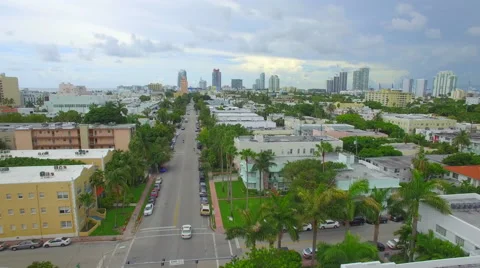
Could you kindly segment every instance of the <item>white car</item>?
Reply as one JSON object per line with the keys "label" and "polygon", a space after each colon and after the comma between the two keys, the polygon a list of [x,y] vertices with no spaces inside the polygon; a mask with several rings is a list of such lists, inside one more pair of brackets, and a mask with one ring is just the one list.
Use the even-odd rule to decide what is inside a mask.
{"label": "white car", "polygon": [[156,179],[155,184],[162,184],[163,183],[163,179],[164,178],[160,177]]}
{"label": "white car", "polygon": [[66,237],[59,237],[61,238],[56,238],[46,241],[43,245],[43,247],[47,248],[52,247],[57,247],[62,246],[60,247],[66,246],[71,244],[71,239]]}
{"label": "white car", "polygon": [[320,224],[319,228],[322,229],[326,229],[339,228],[340,226],[339,222],[337,221],[330,220],[326,220],[325,222]]}
{"label": "white car", "polygon": [[192,237],[192,226],[190,225],[183,225],[181,231],[181,238],[186,239],[188,239]]}
{"label": "white car", "polygon": [[153,210],[154,206],[152,203],[150,203],[146,205],[144,211],[144,216],[149,216],[153,214]]}
{"label": "white car", "polygon": [[399,241],[399,240],[400,239],[397,238],[387,241],[387,243],[386,243],[389,248],[392,249],[397,249]]}
{"label": "white car", "polygon": [[312,229],[312,224],[310,223],[306,223],[308,224],[303,224],[302,226],[302,230],[305,231],[311,231]]}

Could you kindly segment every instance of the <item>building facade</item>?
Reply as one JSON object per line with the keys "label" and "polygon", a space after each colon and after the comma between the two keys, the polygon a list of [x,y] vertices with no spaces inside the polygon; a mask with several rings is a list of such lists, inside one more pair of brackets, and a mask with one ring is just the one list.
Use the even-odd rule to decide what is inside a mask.
{"label": "building facade", "polygon": [[45,98],[45,96],[49,96],[49,92],[37,91],[33,91],[28,89],[24,89],[22,90],[21,91],[21,106],[24,106],[31,103],[31,104],[36,105],[43,105]]}
{"label": "building facade", "polygon": [[428,83],[426,79],[416,79],[415,82],[415,95],[417,98],[421,98],[425,97],[427,88],[427,83]]}
{"label": "building facade", "polygon": [[7,105],[17,106],[17,107],[21,105],[21,96],[19,88],[18,78],[16,77],[10,77],[6,76],[3,72],[0,75],[0,105],[4,104]]}
{"label": "building facade", "polygon": [[231,82],[231,88],[234,89],[242,89],[243,87],[243,80],[241,79],[232,79]]}
{"label": "building facade", "polygon": [[188,82],[186,78],[187,77],[182,77],[180,83],[180,93],[183,94],[188,94]]}
{"label": "building facade", "polygon": [[327,93],[332,93],[334,92],[333,79],[330,79],[326,81],[326,87]]}
{"label": "building facade", "polygon": [[365,91],[369,89],[368,85],[369,83],[369,68],[367,67],[363,67],[365,68],[360,68],[360,69],[353,72],[353,90],[360,90]]}
{"label": "building facade", "polygon": [[89,94],[85,86],[76,86],[70,83],[64,83],[62,82],[59,86],[58,94],[61,95],[67,95],[76,96],[87,95]]}
{"label": "building facade", "polygon": [[213,69],[212,76],[212,86],[215,86],[217,91],[221,90],[222,89],[221,82],[221,73],[219,69]]}
{"label": "building facade", "polygon": [[414,93],[413,90],[413,79],[405,78],[402,82],[402,91],[406,93]]}
{"label": "building facade", "polygon": [[264,90],[265,88],[265,73],[262,72],[260,75],[259,82],[257,85],[257,89],[259,89]]}
{"label": "building facade", "polygon": [[135,132],[135,124],[104,125],[96,124],[80,124],[57,123],[53,124],[45,124],[42,126],[26,126],[15,128],[15,145],[18,150],[39,150],[72,149],[104,149],[109,148],[127,151],[129,150],[128,145]]}
{"label": "building facade", "polygon": [[458,89],[453,90],[451,93],[450,98],[454,99],[455,100],[462,100],[466,98],[466,92],[464,90],[460,89],[456,88]]}
{"label": "building facade", "polygon": [[343,71],[339,73],[339,92],[341,91],[345,91],[347,90],[347,86],[348,72],[343,72]]}
{"label": "building facade", "polygon": [[399,90],[382,89],[378,91],[367,91],[365,94],[365,101],[373,101],[380,102],[383,106],[392,107],[404,107],[413,100],[413,94],[403,92]]}
{"label": "building facade", "polygon": [[456,120],[440,117],[435,117],[430,115],[420,114],[385,114],[381,116],[385,122],[388,122],[396,125],[403,129],[407,133],[414,134],[416,129],[443,129],[454,128],[456,125]]}
{"label": "building facade", "polygon": [[338,94],[340,91],[340,78],[337,74],[335,77],[334,75],[333,82],[333,93],[334,93]]}
{"label": "building facade", "polygon": [[269,91],[272,92],[278,92],[280,88],[280,80],[278,76],[279,75],[272,75],[269,79]]}
{"label": "building facade", "polygon": [[433,87],[433,91],[432,96],[434,97],[445,96],[449,96],[454,89],[456,88],[457,82],[457,76],[451,71],[440,71],[434,78]]}
{"label": "building facade", "polygon": [[81,95],[77,96],[73,95],[68,95],[50,94],[48,100],[44,102],[44,106],[45,106],[49,113],[55,114],[61,111],[65,112],[72,110],[76,111],[81,114],[88,113],[89,109],[92,104],[101,106],[111,99],[108,95]]}
{"label": "building facade", "polygon": [[199,84],[199,88],[203,90],[206,90],[207,86],[207,82],[201,78],[200,79]]}
{"label": "building facade", "polygon": [[181,86],[181,79],[183,78],[187,79],[187,72],[185,70],[181,69],[182,70],[179,70],[177,77],[177,87],[180,88]]}
{"label": "building facade", "polygon": [[[1,215],[0,226],[0,240],[19,240],[24,239],[79,236],[80,232],[86,223],[86,208],[80,204],[78,198],[81,193],[94,191],[89,182],[90,177],[95,172],[95,167],[91,165],[68,165],[59,170],[57,166],[19,167],[1,168],[0,193],[0,211]],[[96,208],[96,202],[91,206],[92,210]]]}

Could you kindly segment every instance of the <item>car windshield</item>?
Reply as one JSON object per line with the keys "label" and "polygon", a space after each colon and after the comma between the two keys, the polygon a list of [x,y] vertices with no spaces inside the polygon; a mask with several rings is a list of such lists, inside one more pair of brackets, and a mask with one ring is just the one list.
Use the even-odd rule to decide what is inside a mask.
{"label": "car windshield", "polygon": [[306,250],[305,248],[305,253],[309,254],[312,253],[312,249],[311,248],[307,248]]}

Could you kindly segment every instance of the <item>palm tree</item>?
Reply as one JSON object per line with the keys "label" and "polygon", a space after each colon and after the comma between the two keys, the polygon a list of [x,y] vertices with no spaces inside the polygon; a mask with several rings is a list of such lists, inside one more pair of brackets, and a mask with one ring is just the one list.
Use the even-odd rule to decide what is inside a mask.
{"label": "palm tree", "polygon": [[249,172],[248,168],[249,162],[255,158],[257,154],[252,150],[249,147],[248,149],[244,149],[240,152],[241,160],[245,160],[246,172],[246,209],[248,209],[249,191]]}
{"label": "palm tree", "polygon": [[147,117],[149,117],[149,116],[152,111],[152,109],[148,107],[146,108],[141,112]]}
{"label": "palm tree", "polygon": [[325,172],[325,155],[326,153],[333,152],[333,148],[331,144],[330,143],[321,141],[320,143],[315,145],[316,147],[315,156],[320,157],[322,157],[323,168],[323,172]]}
{"label": "palm tree", "polygon": [[[102,189],[101,190],[102,193],[104,188],[105,189],[105,175],[103,171],[97,168],[90,178],[90,184],[94,187],[96,196],[97,194],[99,193],[98,189]],[[97,195],[96,197],[97,206],[98,208],[98,197]]]}
{"label": "palm tree", "polygon": [[369,192],[369,183],[367,179],[364,179],[353,182],[349,187],[347,191],[343,191],[343,195],[344,205],[341,211],[342,217],[345,222],[345,237],[346,237],[350,228],[350,223],[359,211],[360,209],[365,208],[370,208],[379,210],[379,204],[372,198],[364,195]]}
{"label": "palm tree", "polygon": [[[116,205],[115,214],[115,222],[114,226],[117,227],[117,220],[118,206],[121,197],[125,194],[128,189],[128,183],[127,185],[128,177],[128,172],[124,169],[117,169],[110,172],[106,173],[106,191],[114,195]],[[124,205],[122,201],[122,206]]]}
{"label": "palm tree", "polygon": [[269,168],[276,165],[274,161],[274,153],[270,151],[263,151],[259,153],[255,159],[255,163],[252,169],[256,171],[257,169],[260,173],[260,191],[265,190],[265,188],[268,188],[268,179],[265,183],[265,174],[268,174],[269,170]]}
{"label": "palm tree", "polygon": [[418,153],[416,155],[412,160],[413,167],[423,173],[424,173],[427,171],[429,163],[427,158],[426,158],[423,146],[421,146]]}
{"label": "palm tree", "polygon": [[245,239],[246,246],[252,249],[256,249],[256,242],[268,240],[272,235],[274,231],[270,224],[266,224],[264,220],[263,215],[258,211],[254,213],[247,209],[248,210],[240,210],[240,214],[243,219],[243,224],[240,226],[236,226],[226,229],[226,239],[229,240],[240,237]]}
{"label": "palm tree", "polygon": [[317,235],[319,223],[331,218],[329,217],[334,214],[334,211],[339,210],[342,202],[338,202],[344,198],[344,192],[336,188],[328,187],[325,185],[321,184],[313,191],[310,189],[299,189],[298,196],[302,203],[302,218],[312,224],[313,233],[312,246],[312,265],[314,265],[316,251]]}
{"label": "palm tree", "polygon": [[449,204],[437,194],[436,190],[441,187],[441,184],[435,180],[425,181],[422,173],[417,170],[413,170],[413,177],[411,181],[407,183],[402,183],[400,188],[397,193],[397,200],[401,206],[405,208],[412,221],[412,233],[409,248],[409,261],[413,261],[415,250],[415,243],[417,235],[417,228],[419,217],[419,211],[420,201],[444,214],[450,214],[451,210]]}
{"label": "palm tree", "polygon": [[381,215],[384,211],[388,210],[389,206],[389,198],[390,188],[379,189],[375,187],[370,194],[370,198],[375,201],[378,205],[378,207],[372,207],[367,210],[367,216],[374,224],[374,231],[373,240],[376,244],[378,241]]}
{"label": "palm tree", "polygon": [[86,220],[86,224],[87,228],[85,229],[89,230],[90,229],[89,225],[90,207],[95,203],[95,199],[92,193],[83,192],[78,196],[78,200],[81,205],[85,208]]}
{"label": "palm tree", "polygon": [[464,130],[461,130],[453,140],[453,145],[458,148],[459,151],[461,152],[464,146],[469,146],[471,143],[469,134]]}
{"label": "palm tree", "polygon": [[297,212],[292,203],[290,199],[280,196],[274,193],[268,203],[264,204],[261,208],[268,224],[272,226],[277,233],[277,247],[281,249],[281,243],[284,231],[285,230],[287,231],[293,241],[297,241],[299,237],[298,232],[297,225],[298,227],[298,221],[296,216]]}
{"label": "palm tree", "polygon": [[225,150],[229,172],[229,190],[230,210],[232,218],[233,216],[233,197],[232,178],[232,169],[233,161],[234,157],[238,154],[235,146],[231,145],[225,149]]}
{"label": "palm tree", "polygon": [[323,243],[319,245],[319,254],[317,260],[321,263],[321,267],[328,268],[339,267],[343,264],[361,262],[375,261],[378,260],[378,250],[375,245],[367,242],[361,242],[359,236],[352,235],[349,231],[345,238],[342,242],[332,245],[327,244]]}

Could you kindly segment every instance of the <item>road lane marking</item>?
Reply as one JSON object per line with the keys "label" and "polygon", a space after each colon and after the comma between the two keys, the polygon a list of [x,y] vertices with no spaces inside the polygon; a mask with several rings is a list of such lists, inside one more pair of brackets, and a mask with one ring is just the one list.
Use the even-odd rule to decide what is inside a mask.
{"label": "road lane marking", "polygon": [[229,249],[230,251],[230,255],[233,256],[233,252],[232,247],[230,240],[228,240]]}
{"label": "road lane marking", "polygon": [[[122,268],[124,268],[128,258],[129,254],[130,251],[132,247],[135,240],[135,237],[133,237],[131,243],[130,243],[126,253],[122,264]],[[107,268],[109,268],[108,265]]]}
{"label": "road lane marking", "polygon": [[216,261],[216,267],[219,268],[219,262],[217,249],[215,235],[213,232],[212,235],[214,245],[214,249]]}
{"label": "road lane marking", "polygon": [[[162,237],[175,236],[179,236],[178,232],[177,234],[168,234],[154,235],[142,236],[138,236],[134,239],[144,239],[149,238]],[[212,234],[214,233],[208,232],[204,233],[192,233],[195,235],[207,235]]]}
{"label": "road lane marking", "polygon": [[178,218],[180,205],[180,200],[178,197],[177,199],[174,212],[173,225],[176,226],[178,222]]}
{"label": "road lane marking", "polygon": [[235,244],[237,249],[240,249],[241,248],[240,245],[238,238],[235,238]]}
{"label": "road lane marking", "polygon": [[[120,244],[117,244],[114,249],[107,265],[108,268],[111,263],[113,257],[115,256],[116,252],[117,251]],[[102,266],[104,262],[104,258],[106,257],[106,255],[105,253],[102,259]]]}
{"label": "road lane marking", "polygon": [[177,227],[175,226],[166,226],[164,227],[159,227],[143,228],[139,230],[141,231],[145,230],[149,230],[164,229],[173,229]]}
{"label": "road lane marking", "polygon": [[[140,231],[141,233],[156,232],[161,232],[178,231],[182,229],[180,228],[175,228],[173,229],[164,229],[150,230],[146,230]],[[197,228],[193,227],[194,230],[206,230],[209,228]]]}

